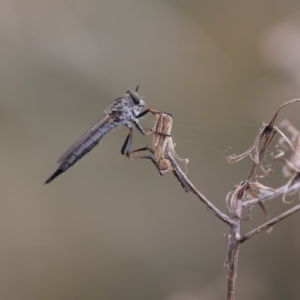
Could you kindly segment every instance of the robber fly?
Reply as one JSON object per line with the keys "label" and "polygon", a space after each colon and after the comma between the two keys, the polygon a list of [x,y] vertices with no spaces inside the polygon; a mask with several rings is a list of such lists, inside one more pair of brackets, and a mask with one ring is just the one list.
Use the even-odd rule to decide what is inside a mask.
{"label": "robber fly", "polygon": [[152,129],[143,128],[139,123],[138,117],[139,118],[145,115],[149,112],[156,114],[160,112],[147,108],[145,103],[137,93],[139,86],[138,86],[135,91],[127,91],[124,97],[117,98],[105,111],[106,114],[99,120],[84,134],[73,144],[66,150],[58,160],[59,166],[55,172],[46,180],[45,184],[49,183],[72,166],[86,154],[90,151],[97,145],[98,145],[103,136],[113,129],[119,126],[128,126],[129,132],[120,152],[129,158],[132,144],[133,125],[144,135],[148,135],[153,133]]}
{"label": "robber fly", "polygon": [[[171,132],[173,121],[173,119],[171,115],[167,113],[157,113],[155,117],[155,122],[153,130],[154,133],[152,147],[145,147],[134,150],[130,152],[130,158],[136,159],[139,158],[146,159],[150,159],[155,166],[158,170],[160,175],[163,175],[171,171],[179,181],[186,192],[190,192],[191,190],[189,183],[186,180],[186,176],[179,167],[176,161],[177,160],[185,164],[185,167],[189,160],[180,158],[175,151],[175,144],[174,144],[171,136]],[[134,156],[134,153],[140,152],[143,151],[149,151],[151,155],[144,155]]]}

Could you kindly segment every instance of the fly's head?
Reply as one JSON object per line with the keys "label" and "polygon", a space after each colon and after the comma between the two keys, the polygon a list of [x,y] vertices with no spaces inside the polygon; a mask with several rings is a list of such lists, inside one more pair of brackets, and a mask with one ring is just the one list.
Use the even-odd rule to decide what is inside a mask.
{"label": "fly's head", "polygon": [[138,94],[137,91],[131,91],[131,90],[126,92],[127,99],[129,100],[132,106],[134,114],[137,115],[140,113],[145,106],[145,103]]}

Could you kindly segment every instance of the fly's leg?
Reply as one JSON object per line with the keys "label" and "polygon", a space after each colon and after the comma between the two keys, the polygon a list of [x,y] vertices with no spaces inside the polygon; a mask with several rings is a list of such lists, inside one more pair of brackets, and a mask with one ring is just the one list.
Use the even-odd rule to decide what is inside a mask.
{"label": "fly's leg", "polygon": [[[129,128],[129,132],[123,145],[121,149],[121,154],[123,155],[127,155],[125,156],[130,157],[131,150],[133,137],[133,130],[130,126]],[[144,128],[137,122],[135,123],[134,123],[140,132],[144,135],[149,135],[154,133],[157,133],[156,132],[151,129],[145,128]],[[162,133],[158,133],[156,134],[160,134],[164,136],[170,136],[170,135]]]}
{"label": "fly's leg", "polygon": [[146,108],[146,109],[134,118],[131,120],[135,125],[138,130],[144,135],[157,134],[162,135],[160,136],[170,137],[171,135],[156,131],[151,128],[144,128],[140,125],[136,119],[140,118],[144,116],[148,113],[151,112],[151,113],[156,115],[159,114],[166,114],[172,117],[172,114],[168,113],[163,113],[159,111],[152,109]]}
{"label": "fly's leg", "polygon": [[[151,147],[146,146],[146,147],[139,148],[134,150],[130,152],[130,154],[144,151],[148,151],[152,154],[154,155],[155,154],[153,149],[149,148]],[[130,158],[135,158],[134,156]],[[139,158],[138,156],[137,158]]]}
{"label": "fly's leg", "polygon": [[133,133],[133,129],[131,128],[129,128],[129,132],[123,145],[121,149],[121,153],[122,155],[126,155],[128,158],[130,155],[130,154],[132,143]]}
{"label": "fly's leg", "polygon": [[[145,110],[138,115],[137,114],[136,118],[140,118],[144,116],[148,113],[151,112],[153,114],[162,114],[162,112],[152,109],[146,108]],[[172,114],[165,112],[163,113],[166,114],[172,117]]]}
{"label": "fly's leg", "polygon": [[159,166],[157,162],[152,155],[135,156],[133,156],[130,154],[145,151],[149,151],[150,153],[154,155],[155,154],[153,150],[147,146],[145,147],[134,150],[130,152],[129,158],[136,159],[150,159],[154,165],[155,165],[159,172],[161,171]]}
{"label": "fly's leg", "polygon": [[[138,152],[136,151],[140,149],[138,149],[133,151],[131,151],[132,146],[133,134],[133,129],[131,128],[129,128],[129,132],[123,145],[121,149],[121,154],[126,155],[126,156],[131,158],[130,154],[134,152]],[[144,130],[149,130],[143,128],[138,124],[139,126],[140,132],[145,135],[148,135],[153,133],[151,132],[147,132]],[[148,149],[144,149],[144,150],[148,150]],[[139,150],[142,151],[144,151],[143,150]],[[149,149],[150,150],[150,147]]]}
{"label": "fly's leg", "polygon": [[149,110],[151,109],[147,109],[145,110],[136,116],[136,118],[140,118],[144,116],[151,111]]}
{"label": "fly's leg", "polygon": [[[146,135],[156,134],[160,135],[164,137],[169,137],[172,135],[166,133],[158,132],[150,128],[143,128],[139,123],[137,119],[138,118],[144,115],[149,112],[155,113],[159,113],[160,112],[156,111],[150,109],[146,109],[145,111],[140,114],[135,118],[130,119],[134,124],[141,134]],[[125,155],[128,157],[130,157],[133,135],[133,129],[131,124],[127,124],[125,125],[129,128],[129,132],[123,145],[121,149],[121,154]],[[150,157],[146,157],[151,160],[154,162]],[[156,161],[155,164],[157,165]]]}
{"label": "fly's leg", "polygon": [[165,133],[159,132],[157,132],[150,128],[144,128],[136,121],[138,120],[132,120],[132,121],[138,130],[144,135],[158,134],[162,136],[168,137],[172,136],[170,135]]}

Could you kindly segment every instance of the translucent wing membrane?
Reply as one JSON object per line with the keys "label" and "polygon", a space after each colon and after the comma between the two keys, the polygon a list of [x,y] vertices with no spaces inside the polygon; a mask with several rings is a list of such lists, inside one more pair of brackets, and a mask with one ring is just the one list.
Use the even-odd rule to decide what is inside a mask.
{"label": "translucent wing membrane", "polygon": [[120,114],[121,113],[115,113],[113,116],[107,115],[104,116],[100,119],[85,133],[67,149],[61,156],[58,160],[57,163],[59,163],[63,161],[78,148],[84,148],[85,143],[89,140],[95,141],[95,142],[100,139],[101,139],[101,131],[99,131],[99,128],[103,127],[108,122],[112,122],[116,116]]}

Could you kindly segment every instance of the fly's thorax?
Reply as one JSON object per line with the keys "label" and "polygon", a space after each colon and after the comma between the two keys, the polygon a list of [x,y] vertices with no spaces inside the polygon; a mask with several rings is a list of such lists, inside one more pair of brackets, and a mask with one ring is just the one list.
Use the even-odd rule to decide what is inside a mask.
{"label": "fly's thorax", "polygon": [[128,99],[125,97],[121,97],[114,100],[114,101],[105,111],[105,113],[110,115],[116,112],[122,111],[125,108],[123,107],[128,107]]}
{"label": "fly's thorax", "polygon": [[136,118],[142,111],[145,106],[145,103],[135,91],[127,91],[124,97],[117,98],[106,110],[105,113],[109,115],[113,115],[117,112],[119,113],[118,118],[117,116],[116,120],[131,120]]}
{"label": "fly's thorax", "polygon": [[133,116],[132,108],[127,106],[124,106],[120,111],[119,109],[119,114],[117,118],[119,120],[128,120],[130,121]]}

